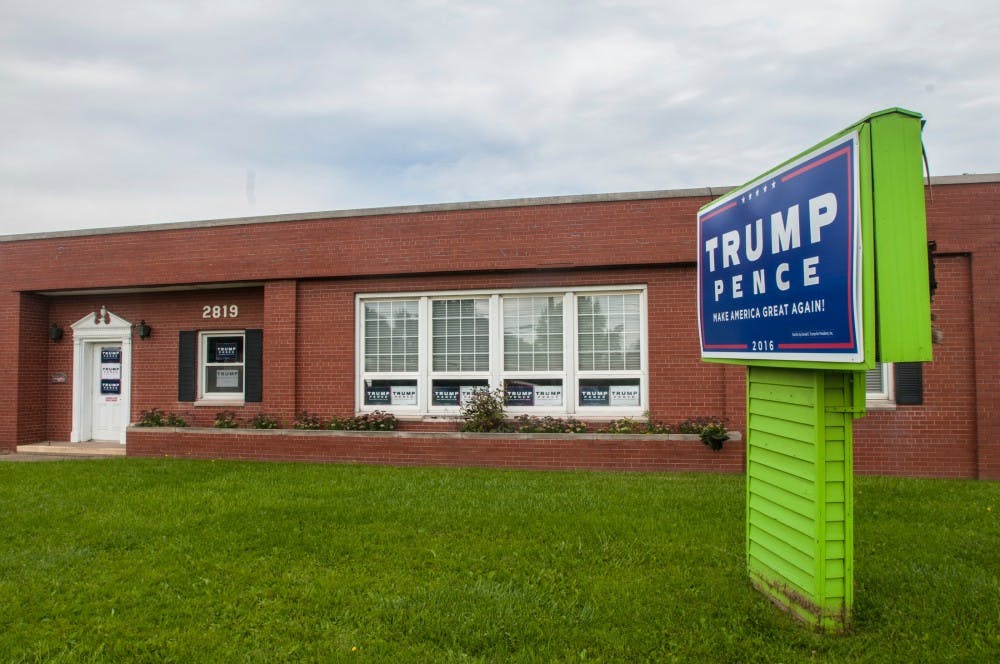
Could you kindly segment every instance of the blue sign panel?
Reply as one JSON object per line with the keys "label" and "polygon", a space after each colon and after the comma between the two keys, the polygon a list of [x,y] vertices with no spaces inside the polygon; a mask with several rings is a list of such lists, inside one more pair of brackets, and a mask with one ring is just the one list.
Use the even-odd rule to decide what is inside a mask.
{"label": "blue sign panel", "polygon": [[101,364],[117,364],[121,362],[121,351],[120,347],[101,347]]}
{"label": "blue sign panel", "polygon": [[506,400],[507,405],[514,406],[534,406],[534,387],[532,384],[512,382],[508,382],[505,386]]}
{"label": "blue sign panel", "polygon": [[238,356],[239,346],[237,341],[214,341],[214,356],[213,361],[218,362],[234,362],[238,360]]}
{"label": "blue sign panel", "polygon": [[460,402],[460,386],[457,384],[439,384],[435,383],[432,391],[433,395],[432,400],[433,405],[450,406],[457,406]]}
{"label": "blue sign panel", "polygon": [[609,387],[606,385],[581,384],[579,388],[580,394],[580,398],[579,402],[581,406],[609,406]]}
{"label": "blue sign panel", "polygon": [[855,363],[863,361],[860,246],[860,207],[858,199],[858,137],[854,133],[827,144],[792,163],[733,192],[703,208],[698,214],[698,303],[703,358],[764,359]]}
{"label": "blue sign panel", "polygon": [[365,388],[365,405],[388,405],[392,403],[391,398],[391,390],[389,386],[377,386],[367,385]]}
{"label": "blue sign panel", "polygon": [[100,389],[102,395],[119,395],[121,392],[121,385],[120,380],[101,380]]}

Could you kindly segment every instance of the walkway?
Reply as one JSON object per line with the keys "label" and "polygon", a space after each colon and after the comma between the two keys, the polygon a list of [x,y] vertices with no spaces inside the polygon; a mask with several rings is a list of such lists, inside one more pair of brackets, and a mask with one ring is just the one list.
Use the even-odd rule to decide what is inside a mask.
{"label": "walkway", "polygon": [[115,442],[103,441],[93,441],[82,443],[72,443],[57,441],[24,445],[18,445],[16,454],[0,454],[0,462],[9,461],[14,462],[60,460],[104,458],[125,456],[125,446]]}

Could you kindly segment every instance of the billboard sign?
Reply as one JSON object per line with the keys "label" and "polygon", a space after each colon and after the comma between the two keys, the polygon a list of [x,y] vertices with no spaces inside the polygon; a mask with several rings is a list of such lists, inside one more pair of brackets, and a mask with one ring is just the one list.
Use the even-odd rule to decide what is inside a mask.
{"label": "billboard sign", "polygon": [[703,207],[698,214],[698,301],[702,358],[714,358],[855,363],[863,362],[862,319],[861,238],[858,163],[859,142],[857,132],[839,137]]}

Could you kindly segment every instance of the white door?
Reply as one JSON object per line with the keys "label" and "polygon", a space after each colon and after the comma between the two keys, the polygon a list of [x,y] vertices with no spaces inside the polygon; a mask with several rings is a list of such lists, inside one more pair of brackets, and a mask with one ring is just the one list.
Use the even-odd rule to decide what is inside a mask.
{"label": "white door", "polygon": [[95,343],[93,347],[90,365],[92,369],[90,378],[92,406],[92,423],[91,438],[95,440],[108,440],[119,441],[126,414],[122,398],[123,373],[122,368],[122,346],[118,343]]}

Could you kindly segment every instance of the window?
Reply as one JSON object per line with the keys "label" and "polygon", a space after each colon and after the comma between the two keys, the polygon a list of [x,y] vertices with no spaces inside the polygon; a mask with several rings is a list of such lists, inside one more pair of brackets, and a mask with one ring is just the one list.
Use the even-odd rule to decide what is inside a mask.
{"label": "window", "polygon": [[201,399],[243,400],[245,387],[245,373],[244,334],[240,332],[206,333],[201,334],[200,371]]}
{"label": "window", "polygon": [[489,370],[489,300],[481,299],[449,299],[432,301],[432,369],[436,372],[485,372]]}
{"label": "window", "polygon": [[365,405],[383,408],[391,406],[416,408],[418,396],[417,376],[420,355],[419,350],[418,300],[404,300],[373,301],[364,303],[364,372],[365,376],[363,401]]}
{"label": "window", "polygon": [[866,372],[866,400],[869,402],[875,402],[875,406],[879,402],[887,403],[892,401],[893,395],[892,364],[878,362],[874,368]]}
{"label": "window", "polygon": [[641,393],[642,384],[641,307],[640,297],[637,293],[579,296],[577,310],[577,328],[580,382],[578,398],[580,406],[601,409],[617,407],[638,407],[642,404]]}
{"label": "window", "polygon": [[513,412],[546,409],[561,411],[566,409],[565,387],[566,383],[564,338],[565,326],[563,313],[565,296],[532,296],[510,295],[502,298],[503,352],[503,383],[509,407]]}
{"label": "window", "polygon": [[178,402],[230,402],[236,404],[262,401],[263,369],[263,334],[261,329],[248,329],[236,331],[180,331],[178,343]]}
{"label": "window", "polygon": [[358,402],[362,410],[385,409],[404,414],[456,416],[474,390],[504,388],[511,413],[604,416],[640,415],[646,408],[647,375],[645,353],[645,288],[640,286],[623,287],[483,292],[458,292],[358,297]]}
{"label": "window", "polygon": [[638,370],[640,366],[640,324],[638,294],[620,295],[580,296],[578,308],[578,328],[579,364],[581,371]]}

